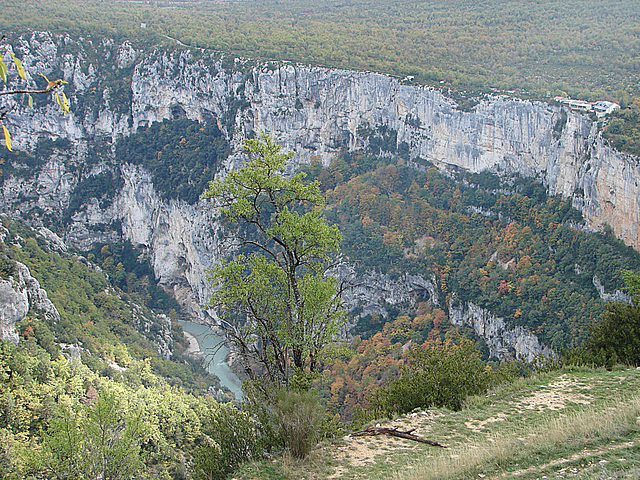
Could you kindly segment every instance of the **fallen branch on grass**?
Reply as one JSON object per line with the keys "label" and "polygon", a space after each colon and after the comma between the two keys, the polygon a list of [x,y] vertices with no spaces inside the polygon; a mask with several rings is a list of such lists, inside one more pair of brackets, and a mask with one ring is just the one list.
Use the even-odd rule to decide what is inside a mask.
{"label": "fallen branch on grass", "polygon": [[405,431],[401,431],[396,428],[375,426],[377,427],[371,427],[358,431],[352,433],[351,436],[375,436],[383,434],[389,435],[435,446],[443,448],[446,448],[446,446],[434,441],[422,438],[412,433],[415,429]]}

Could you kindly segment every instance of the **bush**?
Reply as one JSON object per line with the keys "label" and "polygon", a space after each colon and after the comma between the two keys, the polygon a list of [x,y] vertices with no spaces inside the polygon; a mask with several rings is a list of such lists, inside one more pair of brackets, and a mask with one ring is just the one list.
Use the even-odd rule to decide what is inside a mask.
{"label": "bush", "polygon": [[640,305],[616,302],[608,305],[601,322],[592,326],[590,334],[582,347],[569,356],[575,362],[592,364],[610,368],[617,364],[624,364],[634,366],[640,366]]}
{"label": "bush", "polygon": [[422,349],[415,349],[409,354],[408,365],[403,368],[400,377],[378,390],[373,399],[373,408],[379,414],[390,415],[406,413],[416,408],[445,407],[455,410],[461,410],[464,401],[468,396],[485,392],[493,382],[492,370],[481,359],[471,340],[461,339],[458,343]]}
{"label": "bush", "polygon": [[608,304],[600,322],[590,327],[590,334],[582,346],[566,353],[566,362],[576,364],[591,364],[610,368],[617,364],[624,364],[634,366],[640,366],[640,275],[628,270],[623,270],[622,274],[625,281],[625,291],[632,296],[632,303],[615,302]]}
{"label": "bush", "polygon": [[316,444],[319,437],[318,433],[321,429],[325,416],[325,411],[318,398],[313,391],[296,392],[281,390],[276,395],[273,410],[276,427],[286,447],[294,458],[305,458]]}
{"label": "bush", "polygon": [[204,480],[225,478],[241,464],[250,460],[261,452],[260,441],[262,434],[259,424],[253,419],[251,415],[229,404],[222,404],[211,410],[207,418],[203,419],[203,431],[207,434],[206,441],[197,447],[194,453],[194,478]]}

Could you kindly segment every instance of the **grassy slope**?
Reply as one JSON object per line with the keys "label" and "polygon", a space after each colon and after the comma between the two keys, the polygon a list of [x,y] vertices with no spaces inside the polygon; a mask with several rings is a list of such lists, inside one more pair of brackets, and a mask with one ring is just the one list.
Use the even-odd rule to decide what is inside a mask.
{"label": "grassy slope", "polygon": [[396,426],[402,429],[416,428],[416,434],[446,444],[449,448],[441,449],[390,437],[360,437],[334,443],[319,449],[303,464],[285,460],[247,466],[238,479],[319,479],[323,478],[412,480],[423,479],[516,478],[520,479],[559,478],[597,479],[604,478],[640,478],[640,369],[625,369],[610,371],[576,368],[538,375],[498,389],[485,396],[472,398],[464,410],[456,412],[439,409],[427,412],[417,412],[384,424]]}

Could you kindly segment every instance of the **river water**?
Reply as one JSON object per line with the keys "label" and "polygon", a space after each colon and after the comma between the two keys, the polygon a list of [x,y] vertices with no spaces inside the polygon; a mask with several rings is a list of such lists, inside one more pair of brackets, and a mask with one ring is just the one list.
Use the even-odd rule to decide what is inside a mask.
{"label": "river water", "polygon": [[217,376],[220,380],[222,385],[226,386],[235,395],[236,399],[242,399],[242,382],[230,368],[226,361],[226,356],[228,352],[228,348],[224,346],[219,347],[222,337],[216,333],[207,326],[187,321],[180,321],[184,331],[195,337],[198,343],[200,352],[205,361],[205,365],[208,371]]}

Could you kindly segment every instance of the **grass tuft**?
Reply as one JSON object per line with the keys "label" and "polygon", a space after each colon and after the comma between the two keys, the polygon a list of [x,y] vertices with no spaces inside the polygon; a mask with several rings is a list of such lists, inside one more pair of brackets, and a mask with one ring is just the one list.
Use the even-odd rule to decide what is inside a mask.
{"label": "grass tuft", "polygon": [[527,467],[534,466],[538,468],[554,461],[559,455],[570,456],[584,449],[621,439],[640,431],[638,420],[640,413],[640,395],[635,395],[597,408],[593,407],[558,418],[533,424],[522,430],[508,435],[497,436],[442,452],[434,457],[415,464],[410,472],[399,472],[392,477],[396,480],[426,480],[468,478],[480,474],[487,475],[501,471],[518,470],[526,473]]}

